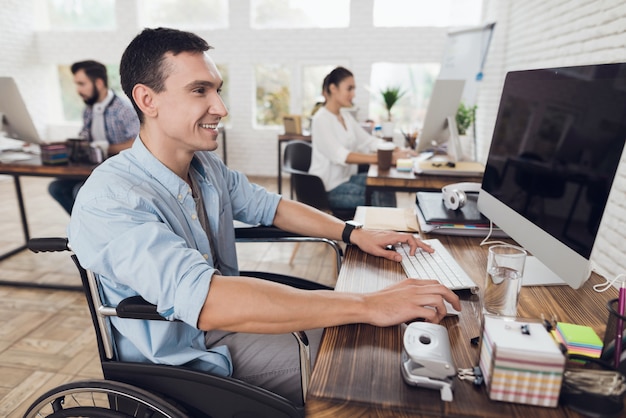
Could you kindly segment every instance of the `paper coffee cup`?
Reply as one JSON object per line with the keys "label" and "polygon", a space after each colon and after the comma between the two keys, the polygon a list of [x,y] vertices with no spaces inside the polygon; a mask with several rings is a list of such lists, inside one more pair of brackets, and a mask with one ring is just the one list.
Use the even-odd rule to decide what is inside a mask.
{"label": "paper coffee cup", "polygon": [[386,171],[390,169],[392,161],[393,152],[395,148],[395,144],[391,142],[383,141],[378,144],[377,149],[377,162],[379,171]]}

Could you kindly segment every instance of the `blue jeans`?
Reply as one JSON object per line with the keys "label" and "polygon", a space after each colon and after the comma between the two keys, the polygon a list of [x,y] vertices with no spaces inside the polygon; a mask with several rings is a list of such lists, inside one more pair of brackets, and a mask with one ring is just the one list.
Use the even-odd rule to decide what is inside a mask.
{"label": "blue jeans", "polygon": [[77,194],[80,188],[84,184],[84,180],[66,179],[56,179],[49,184],[48,189],[51,196],[65,209],[68,214],[71,214],[72,208]]}
{"label": "blue jeans", "polygon": [[[343,183],[328,192],[328,196],[330,207],[334,209],[354,209],[358,206],[365,206],[365,194],[367,173],[361,173],[351,176],[348,182]],[[372,193],[372,205],[384,207],[397,207],[395,192],[384,192],[376,191]]]}

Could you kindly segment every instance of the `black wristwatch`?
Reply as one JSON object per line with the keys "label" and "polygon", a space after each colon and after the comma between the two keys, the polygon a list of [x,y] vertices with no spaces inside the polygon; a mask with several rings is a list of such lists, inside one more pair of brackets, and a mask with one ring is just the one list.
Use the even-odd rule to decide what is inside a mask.
{"label": "black wristwatch", "polygon": [[342,240],[347,244],[351,244],[350,237],[353,230],[362,228],[363,226],[362,224],[358,222],[353,220],[350,220],[345,222],[345,226],[343,231],[342,234]]}

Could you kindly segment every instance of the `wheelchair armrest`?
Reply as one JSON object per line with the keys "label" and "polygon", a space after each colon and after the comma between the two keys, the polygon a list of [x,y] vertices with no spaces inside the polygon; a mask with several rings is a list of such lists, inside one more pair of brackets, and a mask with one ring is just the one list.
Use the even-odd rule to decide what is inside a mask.
{"label": "wheelchair armrest", "polygon": [[44,252],[52,252],[67,251],[71,250],[70,248],[68,239],[64,237],[52,237],[50,238],[32,238],[28,240],[27,245],[28,249],[35,253]]}
{"label": "wheelchair armrest", "polygon": [[302,237],[300,235],[282,230],[274,226],[269,226],[257,225],[259,226],[245,227],[235,227],[235,236],[236,240],[243,240],[254,239],[258,240],[269,239],[275,239],[291,237]]}
{"label": "wheelchair armrest", "polygon": [[156,306],[146,301],[140,296],[134,296],[122,300],[116,307],[117,316],[121,318],[141,319],[150,320],[166,320],[156,311]]}

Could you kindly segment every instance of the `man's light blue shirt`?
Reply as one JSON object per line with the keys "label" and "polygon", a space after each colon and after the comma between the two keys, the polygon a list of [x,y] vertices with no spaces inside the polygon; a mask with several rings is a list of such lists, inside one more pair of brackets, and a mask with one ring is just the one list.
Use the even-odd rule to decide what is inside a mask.
{"label": "man's light blue shirt", "polygon": [[233,219],[250,224],[272,225],[280,197],[250,183],[244,175],[225,166],[217,156],[210,152],[197,152],[192,160],[190,172],[199,185],[209,223],[210,241],[200,223],[190,186],[154,157],[138,137],[131,148],[109,159],[96,168],[78,194],[68,228],[69,241],[82,266],[93,271],[100,278],[104,302],[115,305],[124,298],[137,295],[156,305],[158,312],[169,321],[151,321],[111,318],[117,353],[121,360],[183,365],[222,375],[232,375],[232,364],[227,346],[206,349],[204,342],[204,332],[196,328],[200,312],[210,289],[211,278],[216,271],[210,245],[214,244],[219,260],[219,275],[238,275]]}

